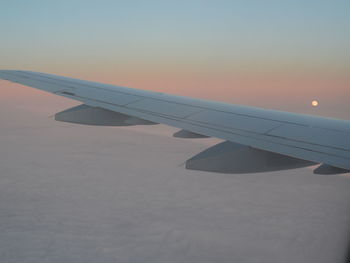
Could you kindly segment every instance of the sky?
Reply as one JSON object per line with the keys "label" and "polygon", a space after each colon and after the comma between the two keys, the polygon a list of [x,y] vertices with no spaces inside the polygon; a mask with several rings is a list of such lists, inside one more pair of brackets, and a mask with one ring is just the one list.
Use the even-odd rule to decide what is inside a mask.
{"label": "sky", "polygon": [[[133,0],[125,1],[93,1],[89,0],[55,1],[33,0],[29,1],[1,0],[0,21],[0,68],[30,70],[63,75],[131,87],[241,104],[349,119],[350,75],[350,32],[350,2],[344,0],[276,1],[270,0],[228,1],[224,0],[150,1]],[[310,106],[314,98],[320,102],[317,108]],[[26,91],[26,96],[30,96],[30,91]]]}
{"label": "sky", "polygon": [[[185,161],[221,140],[213,138],[193,140],[171,137],[178,129],[162,125],[139,127],[108,127],[86,126],[54,121],[53,114],[80,104],[75,101],[5,81],[0,81],[0,258],[6,262],[240,262],[342,262],[348,241],[350,182],[348,174],[331,176],[312,174],[315,166],[293,170],[254,174],[218,174],[184,169]],[[38,71],[130,87],[227,102],[346,119],[350,119],[350,1],[298,0],[230,0],[162,0],[93,1],[89,0],[0,0],[0,69],[14,69]],[[311,100],[319,100],[319,107],[311,107]]]}

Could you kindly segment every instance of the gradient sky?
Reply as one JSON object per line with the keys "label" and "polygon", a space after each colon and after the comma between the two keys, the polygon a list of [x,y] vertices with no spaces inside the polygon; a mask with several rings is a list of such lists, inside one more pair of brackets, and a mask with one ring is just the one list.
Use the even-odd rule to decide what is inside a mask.
{"label": "gradient sky", "polygon": [[[327,1],[321,0],[266,1],[256,0],[234,1],[218,0],[136,1],[96,1],[86,0],[38,1],[1,0],[0,21],[0,68],[33,70],[111,83],[119,85],[242,104],[350,119],[350,107],[348,101],[350,97],[350,1],[340,0]],[[309,105],[312,99],[320,100],[320,106],[315,109]]]}

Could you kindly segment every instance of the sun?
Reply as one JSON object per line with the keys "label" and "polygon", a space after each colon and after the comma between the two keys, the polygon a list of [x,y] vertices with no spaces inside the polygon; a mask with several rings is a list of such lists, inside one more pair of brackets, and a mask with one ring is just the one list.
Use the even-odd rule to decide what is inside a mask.
{"label": "sun", "polygon": [[319,104],[320,103],[316,100],[313,100],[311,103],[311,104],[313,107],[317,107]]}

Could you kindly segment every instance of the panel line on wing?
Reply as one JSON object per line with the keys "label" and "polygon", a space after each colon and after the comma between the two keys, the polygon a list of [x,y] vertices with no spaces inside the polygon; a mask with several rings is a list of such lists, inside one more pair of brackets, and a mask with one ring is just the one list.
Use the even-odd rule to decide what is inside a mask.
{"label": "panel line on wing", "polygon": [[[27,76],[26,76],[22,74],[17,75],[10,73],[8,74],[12,75],[11,74],[16,77],[22,78],[26,78],[26,79],[39,82],[43,82],[48,84],[62,86],[62,84],[61,83],[57,83],[50,81],[40,79]],[[68,85],[63,85],[66,87],[72,89],[76,89],[79,87],[76,87]]]}

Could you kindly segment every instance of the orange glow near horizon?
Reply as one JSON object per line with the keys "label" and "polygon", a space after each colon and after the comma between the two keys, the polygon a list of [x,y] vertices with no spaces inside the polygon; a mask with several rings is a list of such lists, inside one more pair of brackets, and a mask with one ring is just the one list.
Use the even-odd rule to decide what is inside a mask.
{"label": "orange glow near horizon", "polygon": [[[141,1],[137,4],[132,1],[110,1],[105,4],[95,1],[61,1],[22,1],[4,1],[1,18],[2,32],[0,69],[31,70],[116,85],[212,100],[289,111],[349,119],[350,105],[350,55],[349,48],[350,2],[341,0],[325,1],[316,5],[308,1]],[[34,90],[22,88],[3,89],[0,99],[32,97],[45,95]],[[323,103],[316,108],[309,105],[316,96]],[[3,86],[12,85],[1,82]]]}
{"label": "orange glow near horizon", "polygon": [[[266,74],[208,75],[192,74],[181,72],[170,72],[161,75],[153,74],[128,74],[117,72],[113,75],[113,71],[105,72],[100,71],[84,72],[72,72],[69,76],[87,80],[134,88],[161,92],[178,95],[245,105],[302,113],[313,114],[348,119],[349,106],[348,99],[350,96],[350,77],[337,75],[315,75],[279,74],[281,75]],[[44,100],[47,93],[5,81],[1,82],[2,90],[1,100],[9,100],[15,98],[19,100],[30,98],[34,100]],[[310,101],[314,101],[314,94],[317,94],[318,99],[323,101],[322,107],[309,107]],[[55,74],[64,75],[68,75],[63,72]]]}

